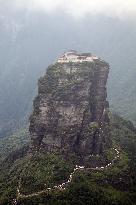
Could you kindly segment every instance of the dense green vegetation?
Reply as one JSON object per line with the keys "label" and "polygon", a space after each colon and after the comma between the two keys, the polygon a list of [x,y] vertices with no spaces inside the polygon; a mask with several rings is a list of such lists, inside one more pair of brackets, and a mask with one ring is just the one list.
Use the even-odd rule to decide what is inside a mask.
{"label": "dense green vegetation", "polygon": [[[86,180],[84,176],[82,180],[82,178],[80,178],[80,182],[76,182],[76,183],[73,182],[67,190],[63,192],[53,192],[50,194],[45,195],[47,196],[35,197],[32,199],[24,200],[20,201],[20,205],[54,205],[87,205],[112,205],[110,204],[117,205],[130,205],[135,204],[135,198],[133,194],[127,194],[107,186],[106,188],[104,187],[98,186],[95,184],[91,184],[87,182],[87,178]],[[131,201],[130,199],[131,196]]]}
{"label": "dense green vegetation", "polygon": [[19,188],[19,179],[21,179],[20,186],[20,190],[21,194],[27,195],[28,194],[32,194],[36,192],[41,191],[49,187],[51,187],[51,188],[56,185],[60,184],[68,180],[70,173],[73,171],[74,167],[72,163],[68,161],[64,161],[61,156],[56,155],[52,154],[48,154],[36,153],[35,155],[31,156],[29,155],[24,157],[19,160],[17,160],[13,163],[9,160],[3,162],[1,169],[0,182],[0,204],[3,203],[9,203],[13,200],[12,199],[16,197],[17,189],[18,186]]}
{"label": "dense green vegetation", "polygon": [[47,155],[40,153],[35,154],[30,160],[29,165],[27,160],[26,162],[26,166],[25,170],[23,167],[23,170],[21,174],[22,181],[21,184],[21,193],[26,194],[28,194],[40,191],[45,189],[49,187],[53,187],[54,186],[62,183],[62,182],[67,180],[71,172],[73,171],[74,167],[71,163],[67,162],[66,162],[59,156],[53,154]]}
{"label": "dense green vegetation", "polygon": [[[23,205],[93,205],[136,205],[136,131],[132,123],[124,120],[116,115],[111,115],[111,130],[113,142],[113,146],[120,150],[120,158],[113,164],[115,165],[106,169],[97,171],[83,170],[79,170],[74,174],[72,182],[67,187],[65,190],[54,189],[48,192],[39,194],[39,195],[26,198],[21,198],[18,200],[18,204]],[[14,157],[7,158],[1,165],[0,184],[0,204],[5,205],[10,205],[13,198],[15,198],[20,176],[21,178],[20,192],[25,195],[32,194],[61,183],[66,182],[76,163],[71,159],[66,161],[59,155],[51,154],[45,154],[41,152],[37,152],[32,156],[30,155],[22,156],[19,160]],[[105,154],[111,159],[114,157],[115,153],[111,150],[107,150]]]}

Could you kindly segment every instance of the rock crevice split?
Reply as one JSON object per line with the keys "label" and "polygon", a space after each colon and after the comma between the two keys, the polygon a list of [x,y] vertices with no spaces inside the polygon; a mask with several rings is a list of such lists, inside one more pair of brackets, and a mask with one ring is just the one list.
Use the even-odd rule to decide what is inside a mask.
{"label": "rock crevice split", "polygon": [[72,153],[81,156],[88,157],[92,155],[102,155],[104,150],[111,146],[109,123],[110,124],[108,109],[109,105],[107,99],[107,93],[106,86],[109,70],[109,64],[100,59],[96,59],[92,62],[81,62],[76,63],[72,62],[64,63],[56,63],[48,67],[46,74],[38,80],[38,95],[35,99],[33,112],[30,118],[30,131],[32,142],[32,149],[42,149],[46,152],[60,152],[66,155]]}

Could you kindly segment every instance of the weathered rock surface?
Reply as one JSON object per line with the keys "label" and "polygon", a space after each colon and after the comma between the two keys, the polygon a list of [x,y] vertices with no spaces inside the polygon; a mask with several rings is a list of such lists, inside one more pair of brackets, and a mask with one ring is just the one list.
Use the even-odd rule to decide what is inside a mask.
{"label": "weathered rock surface", "polygon": [[109,70],[109,65],[105,62],[99,59],[98,59],[93,62],[73,63],[57,63],[48,67],[46,75],[39,79],[38,88],[38,95],[34,101],[34,108],[33,113],[30,118],[30,131],[32,142],[32,146],[35,150],[41,148],[49,152],[54,152],[58,151],[65,154],[71,153],[75,153],[80,156],[100,155],[103,154],[103,150],[109,147],[111,143],[109,126],[108,107],[106,86]]}

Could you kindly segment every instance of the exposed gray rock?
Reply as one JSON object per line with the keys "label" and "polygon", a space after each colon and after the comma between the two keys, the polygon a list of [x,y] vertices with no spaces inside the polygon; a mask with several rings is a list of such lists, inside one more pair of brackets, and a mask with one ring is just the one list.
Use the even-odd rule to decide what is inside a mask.
{"label": "exposed gray rock", "polygon": [[46,75],[39,79],[38,88],[38,95],[34,101],[34,108],[33,113],[30,118],[30,131],[32,142],[32,148],[37,149],[41,148],[48,152],[52,152],[58,151],[65,154],[76,153],[77,155],[87,157],[91,155],[98,155],[102,154],[104,149],[105,149],[111,146],[109,125],[108,108],[106,85],[109,71],[109,65],[100,59],[97,59],[92,62],[74,63],[57,63],[48,67]]}

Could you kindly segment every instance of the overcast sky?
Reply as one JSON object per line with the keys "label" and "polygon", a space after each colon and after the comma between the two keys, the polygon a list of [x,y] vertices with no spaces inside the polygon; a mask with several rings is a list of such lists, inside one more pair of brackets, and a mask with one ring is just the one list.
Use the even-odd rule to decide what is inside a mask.
{"label": "overcast sky", "polygon": [[53,12],[58,10],[62,10],[71,15],[78,18],[83,17],[87,14],[94,14],[92,15],[98,14],[102,14],[110,16],[118,17],[122,18],[131,17],[136,17],[136,0],[0,0],[0,8],[3,6],[9,6],[9,8],[13,7],[18,9],[23,8],[28,9],[32,11],[37,11],[41,10],[48,13]]}

